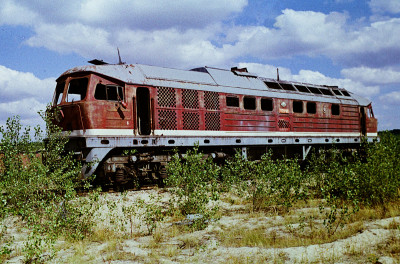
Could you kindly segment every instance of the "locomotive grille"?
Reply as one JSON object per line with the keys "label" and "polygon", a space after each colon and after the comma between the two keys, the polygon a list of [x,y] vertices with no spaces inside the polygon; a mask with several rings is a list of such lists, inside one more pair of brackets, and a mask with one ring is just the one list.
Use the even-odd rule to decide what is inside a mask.
{"label": "locomotive grille", "polygon": [[177,128],[177,123],[176,112],[172,110],[158,110],[159,128],[162,130],[176,130]]}
{"label": "locomotive grille", "polygon": [[199,92],[195,90],[191,90],[183,89],[182,92],[182,104],[184,108],[190,108],[195,109],[199,108],[198,93]]}
{"label": "locomotive grille", "polygon": [[161,107],[176,107],[176,97],[175,90],[174,88],[162,87],[158,87],[157,90],[158,105]]}
{"label": "locomotive grille", "polygon": [[206,130],[220,130],[220,113],[218,112],[206,112],[205,115],[205,126]]}
{"label": "locomotive grille", "polygon": [[199,113],[195,112],[183,112],[183,129],[188,130],[199,130]]}
{"label": "locomotive grille", "polygon": [[280,119],[278,122],[278,127],[282,129],[289,129],[290,127],[290,122],[286,120]]}
{"label": "locomotive grille", "polygon": [[205,105],[206,109],[214,110],[218,110],[220,109],[219,100],[219,94],[216,92],[205,91],[204,97]]}

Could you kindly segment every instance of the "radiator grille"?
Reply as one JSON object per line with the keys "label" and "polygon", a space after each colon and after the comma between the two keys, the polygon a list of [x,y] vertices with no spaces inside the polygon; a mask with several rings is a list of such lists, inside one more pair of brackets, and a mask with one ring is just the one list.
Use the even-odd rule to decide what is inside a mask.
{"label": "radiator grille", "polygon": [[174,88],[162,87],[158,87],[157,90],[157,95],[158,105],[161,107],[176,107],[176,93]]}
{"label": "radiator grille", "polygon": [[199,130],[199,113],[195,112],[183,112],[183,129],[186,130]]}
{"label": "radiator grille", "polygon": [[218,112],[206,112],[205,115],[205,126],[206,130],[220,130],[220,113]]}
{"label": "radiator grille", "polygon": [[197,109],[199,108],[198,91],[194,90],[190,90],[184,89],[182,91],[182,104],[184,108],[188,108]]}
{"label": "radiator grille", "polygon": [[162,130],[176,130],[177,128],[177,123],[176,112],[172,110],[158,110],[158,112],[159,128]]}
{"label": "radiator grille", "polygon": [[220,109],[219,100],[219,94],[216,92],[205,91],[204,96],[205,108],[211,110],[218,110]]}
{"label": "radiator grille", "polygon": [[278,122],[278,127],[282,129],[289,129],[290,127],[290,122],[286,120],[280,119]]}

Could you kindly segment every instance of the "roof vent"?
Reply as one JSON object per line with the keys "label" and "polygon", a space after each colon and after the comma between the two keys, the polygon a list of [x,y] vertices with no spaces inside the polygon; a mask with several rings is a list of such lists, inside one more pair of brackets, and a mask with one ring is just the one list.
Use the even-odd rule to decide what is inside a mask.
{"label": "roof vent", "polygon": [[243,68],[233,67],[232,66],[231,71],[235,73],[236,72],[244,72],[248,73],[248,72],[247,68]]}
{"label": "roof vent", "polygon": [[105,62],[102,60],[96,59],[94,59],[87,62],[90,63],[94,65],[105,65],[110,63]]}
{"label": "roof vent", "polygon": [[240,76],[253,78],[257,78],[257,76],[248,72],[247,68],[244,68],[232,67],[231,70],[235,75]]}

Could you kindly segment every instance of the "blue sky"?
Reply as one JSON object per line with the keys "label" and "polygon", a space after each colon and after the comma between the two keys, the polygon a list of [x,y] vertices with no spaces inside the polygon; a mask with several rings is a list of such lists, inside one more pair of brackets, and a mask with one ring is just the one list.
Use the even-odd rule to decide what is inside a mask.
{"label": "blue sky", "polygon": [[73,0],[65,1],[43,0],[0,0],[0,125],[4,125],[8,116],[19,115],[24,125],[43,124],[36,112],[42,109],[51,101],[56,78],[66,70],[79,65],[86,65],[87,61],[96,58],[112,63],[118,62],[117,46],[120,50],[123,60],[128,63],[137,63],[184,69],[207,65],[215,67],[228,68],[235,66],[244,67],[261,76],[274,78],[279,66],[281,79],[339,86],[372,100],[375,114],[378,119],[379,130],[400,128],[400,0],[311,0],[307,1],[283,0],[202,0],[169,1],[161,0]]}

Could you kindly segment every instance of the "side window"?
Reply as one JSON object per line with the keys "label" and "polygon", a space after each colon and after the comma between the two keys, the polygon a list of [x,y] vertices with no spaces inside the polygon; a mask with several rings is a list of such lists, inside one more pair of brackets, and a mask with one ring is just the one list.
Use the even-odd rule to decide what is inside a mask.
{"label": "side window", "polygon": [[316,103],[314,102],[307,102],[307,113],[310,114],[315,114],[316,112]]}
{"label": "side window", "polygon": [[226,105],[229,107],[239,107],[239,98],[234,96],[227,96],[226,99]]}
{"label": "side window", "polygon": [[303,113],[303,102],[301,101],[293,101],[293,112],[296,113]]}
{"label": "side window", "polygon": [[338,104],[332,104],[331,107],[331,111],[332,115],[340,115],[340,105]]}
{"label": "side window", "polygon": [[372,108],[368,108],[368,117],[370,118],[374,118],[374,114],[373,113]]}
{"label": "side window", "polygon": [[273,111],[273,100],[268,98],[261,98],[261,110],[266,111]]}
{"label": "side window", "polygon": [[84,99],[85,99],[87,90],[88,82],[88,78],[81,78],[79,79],[74,79],[70,80],[68,87],[68,91],[66,101],[69,102],[80,101]]}
{"label": "side window", "polygon": [[55,94],[55,96],[53,102],[54,105],[59,105],[61,102],[62,98],[65,85],[65,81],[63,82],[57,83]]}
{"label": "side window", "polygon": [[122,101],[124,100],[123,89],[121,86],[111,85],[105,85],[98,83],[100,84],[97,84],[94,97],[98,100],[118,101]]}
{"label": "side window", "polygon": [[243,99],[243,103],[244,109],[251,110],[255,110],[256,108],[256,98],[254,97],[244,97]]}

